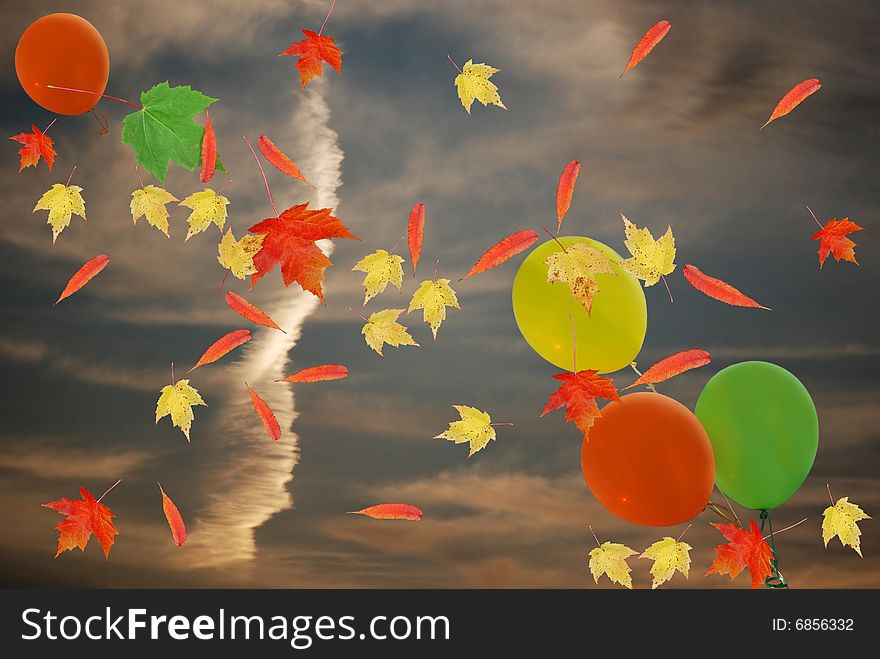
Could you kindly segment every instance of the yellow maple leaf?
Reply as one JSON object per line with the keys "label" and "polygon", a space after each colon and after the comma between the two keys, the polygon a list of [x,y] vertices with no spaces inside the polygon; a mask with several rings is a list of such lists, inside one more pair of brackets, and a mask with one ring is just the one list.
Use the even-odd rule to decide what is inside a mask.
{"label": "yellow maple leaf", "polygon": [[86,221],[85,204],[81,194],[83,190],[80,186],[72,185],[55,184],[41,196],[33,210],[45,210],[49,211],[47,222],[52,227],[54,244],[58,236],[70,223],[72,214],[76,214]]}
{"label": "yellow maple leaf", "polygon": [[596,278],[596,274],[610,274],[616,276],[611,263],[600,250],[590,247],[586,242],[579,242],[569,245],[564,251],[554,252],[544,261],[548,268],[547,281],[568,283],[572,296],[583,305],[590,315],[594,295],[600,290],[599,284]]}
{"label": "yellow maple leaf", "polygon": [[497,86],[488,79],[502,70],[484,64],[473,64],[472,60],[468,60],[454,82],[457,88],[459,98],[464,108],[469,114],[474,99],[480,102],[485,106],[492,104],[507,109],[500,97]]}
{"label": "yellow maple leaf", "polygon": [[197,390],[189,385],[189,379],[178,380],[175,384],[167,385],[162,389],[156,408],[156,423],[165,416],[170,415],[173,425],[180,428],[189,442],[191,424],[194,418],[192,407],[196,405],[207,406]]}
{"label": "yellow maple leaf", "polygon": [[662,276],[669,275],[674,271],[676,266],[674,262],[676,254],[675,241],[671,228],[668,226],[666,233],[655,241],[649,229],[645,228],[639,228],[621,213],[624,224],[626,238],[625,245],[633,256],[623,261],[623,266],[636,277],[643,280],[645,287],[652,286],[658,282]]}
{"label": "yellow maple leaf", "polygon": [[152,185],[135,190],[131,196],[130,209],[134,224],[142,216],[146,217],[149,224],[157,228],[169,237],[169,214],[164,205],[178,200],[166,190]]}
{"label": "yellow maple leaf", "polygon": [[366,273],[363,283],[365,293],[364,306],[371,299],[385,290],[387,284],[391,283],[400,290],[402,286],[403,272],[401,264],[405,262],[403,257],[388,252],[382,248],[362,258],[351,270]]}
{"label": "yellow maple leaf", "polygon": [[204,231],[213,223],[222,231],[225,225],[227,217],[226,206],[230,203],[226,197],[218,194],[212,188],[207,188],[199,192],[193,193],[178,204],[193,210],[187,219],[189,227],[185,241],[194,235]]}
{"label": "yellow maple leaf", "polygon": [[383,345],[386,344],[396,347],[407,345],[419,346],[408,332],[406,327],[396,321],[405,309],[386,309],[372,314],[362,329],[366,343],[381,356]]}
{"label": "yellow maple leaf", "polygon": [[442,278],[435,281],[429,280],[423,281],[413,296],[407,311],[409,313],[417,309],[423,309],[423,320],[431,327],[434,339],[436,340],[437,332],[441,324],[446,318],[446,306],[461,309],[459,305],[455,291],[451,288],[449,279]]}
{"label": "yellow maple leaf", "polygon": [[653,577],[652,589],[656,588],[672,578],[676,570],[680,572],[687,578],[689,573],[690,565],[690,554],[691,546],[684,542],[677,541],[670,537],[666,537],[654,543],[641,554],[640,558],[650,559],[654,561],[650,571]]}
{"label": "yellow maple leaf", "polygon": [[637,552],[622,544],[609,542],[605,542],[589,552],[589,568],[596,583],[598,583],[599,577],[603,574],[607,575],[610,580],[632,589],[631,569],[625,560]]}
{"label": "yellow maple leaf", "polygon": [[262,244],[267,234],[245,234],[240,240],[236,240],[230,227],[222,238],[218,246],[218,262],[235,277],[243,280],[248,276],[256,273],[257,269],[253,263],[253,258],[262,248]]}
{"label": "yellow maple leaf", "polygon": [[826,508],[823,514],[822,534],[825,547],[835,535],[839,538],[843,546],[848,546],[852,548],[861,556],[860,541],[861,532],[856,522],[871,518],[856,504],[849,502],[848,497],[844,497],[837,500],[835,504]]}
{"label": "yellow maple leaf", "polygon": [[434,439],[445,439],[457,443],[469,443],[470,447],[468,458],[487,446],[489,442],[496,439],[496,433],[491,424],[491,418],[489,414],[476,408],[464,405],[453,405],[460,415],[461,420],[450,422],[446,431],[434,437]]}

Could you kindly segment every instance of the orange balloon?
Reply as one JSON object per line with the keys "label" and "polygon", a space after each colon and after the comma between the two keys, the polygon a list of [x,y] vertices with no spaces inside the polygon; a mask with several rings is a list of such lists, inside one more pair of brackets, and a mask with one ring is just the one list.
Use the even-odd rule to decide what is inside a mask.
{"label": "orange balloon", "polygon": [[715,472],[713,451],[708,436],[698,418],[684,405],[661,394],[645,392],[626,395],[602,408],[602,417],[597,419],[582,447],[582,470],[588,486],[598,501],[612,513],[628,521],[647,526],[672,526],[690,520],[705,508],[713,488]]}
{"label": "orange balloon", "polygon": [[42,17],[31,24],[20,37],[15,54],[15,65],[18,78],[26,93],[37,103],[46,109],[57,114],[76,115],[89,111],[100,99],[99,95],[50,89],[47,85],[59,86],[103,93],[109,77],[109,57],[106,45],[98,30],[84,18],[69,13],[56,13]]}

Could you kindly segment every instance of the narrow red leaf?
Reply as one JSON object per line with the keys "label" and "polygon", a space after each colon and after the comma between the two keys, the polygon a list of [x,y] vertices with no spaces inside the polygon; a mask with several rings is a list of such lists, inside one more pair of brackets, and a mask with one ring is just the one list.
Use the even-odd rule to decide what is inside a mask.
{"label": "narrow red leaf", "polygon": [[624,390],[643,384],[654,384],[665,381],[686,371],[709,364],[711,360],[709,353],[703,350],[694,349],[679,352],[663,359],[650,367],[633,383],[624,388]]}
{"label": "narrow red leaf", "polygon": [[513,234],[501,240],[482,255],[466,275],[458,280],[460,281],[473,275],[478,274],[498,266],[531,246],[538,240],[538,234],[532,230],[524,230]]}
{"label": "narrow red leaf", "polygon": [[633,50],[629,61],[621,77],[645,58],[653,49],[667,34],[671,28],[671,23],[665,20],[661,20],[648,30],[640,40]]}
{"label": "narrow red leaf", "polygon": [[425,207],[423,203],[418,203],[413,206],[410,214],[408,226],[408,243],[413,266],[413,272],[415,276],[423,242],[425,221]]}
{"label": "narrow red leaf", "polygon": [[385,503],[372,506],[356,511],[352,511],[346,514],[358,514],[367,516],[376,519],[389,519],[413,521],[420,521],[423,516],[423,511],[414,505],[403,503]]}
{"label": "narrow red leaf", "polygon": [[692,265],[685,265],[683,273],[688,282],[695,288],[706,295],[720,301],[733,306],[750,307],[770,310],[770,308],[762,305],[725,282],[707,275],[702,272],[696,267]]}
{"label": "narrow red leaf", "polygon": [[163,501],[163,510],[169,525],[172,535],[174,541],[177,546],[181,546],[186,543],[187,535],[184,521],[178,509],[170,497],[168,497],[160,483],[159,486]]}
{"label": "narrow red leaf", "polygon": [[217,157],[217,149],[215,131],[206,111],[206,118],[202,143],[200,181],[205,184],[212,179],[215,173]]}
{"label": "narrow red leaf", "polygon": [[334,364],[311,367],[304,369],[275,382],[307,383],[311,382],[328,381],[342,379],[348,377],[348,370],[345,366]]}
{"label": "narrow red leaf", "polygon": [[225,300],[228,305],[233,310],[241,316],[250,321],[260,325],[286,332],[281,328],[264,312],[233,291],[227,291],[225,295]]}
{"label": "narrow red leaf", "polygon": [[805,80],[794,86],[778,103],[767,122],[761,127],[762,129],[775,120],[788,114],[804,100],[821,88],[821,84],[819,80],[814,78]]}
{"label": "narrow red leaf", "polygon": [[56,305],[61,301],[78,291],[107,266],[110,260],[108,256],[102,254],[92,258],[83,265],[71,278],[55,303]]}
{"label": "narrow red leaf", "polygon": [[556,198],[556,204],[558,221],[557,228],[557,234],[561,227],[562,221],[570,206],[574,189],[581,167],[581,163],[575,160],[567,164],[561,173],[557,189]]}
{"label": "narrow red leaf", "polygon": [[251,331],[243,329],[239,329],[228,333],[213,343],[202,355],[196,365],[189,369],[189,372],[209,363],[213,363],[227,354],[237,347],[245,343],[251,339]]}
{"label": "narrow red leaf", "polygon": [[276,441],[280,439],[281,435],[281,430],[280,425],[274,413],[265,401],[246,384],[247,389],[251,398],[254,409],[261,421],[267,433],[271,439]]}
{"label": "narrow red leaf", "polygon": [[261,152],[271,165],[283,173],[311,185],[308,180],[304,177],[295,163],[285,154],[265,135],[260,135],[258,142],[258,146]]}

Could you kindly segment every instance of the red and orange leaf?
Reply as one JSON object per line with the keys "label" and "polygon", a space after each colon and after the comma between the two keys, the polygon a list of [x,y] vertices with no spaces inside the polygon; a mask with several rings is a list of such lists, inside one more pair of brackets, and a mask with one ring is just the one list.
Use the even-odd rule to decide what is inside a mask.
{"label": "red and orange leaf", "polygon": [[770,311],[770,308],[762,305],[725,282],[719,279],[706,275],[693,265],[685,265],[682,272],[688,282],[699,291],[712,298],[730,305],[736,306],[758,308]]}
{"label": "red and orange leaf", "polygon": [[560,230],[563,219],[570,207],[575,184],[580,171],[581,165],[579,161],[572,161],[565,166],[562,173],[561,173],[557,189],[556,198],[557,218],[558,216],[557,233]]}
{"label": "red and orange leaf", "polygon": [[583,370],[575,373],[569,372],[560,373],[552,376],[563,383],[550,397],[541,415],[542,417],[548,413],[565,406],[567,423],[573,421],[586,439],[592,426],[597,418],[602,416],[595,399],[600,398],[611,400],[619,400],[619,396],[611,378],[600,376],[596,370]]}
{"label": "red and orange leaf", "polygon": [[254,391],[246,384],[254,409],[261,421],[267,433],[271,439],[276,441],[280,439],[281,435],[281,430],[280,425],[274,413],[265,401]]}
{"label": "red and orange leaf", "polygon": [[202,355],[196,365],[189,369],[188,373],[206,364],[212,363],[223,357],[234,349],[250,340],[252,336],[250,330],[239,329],[228,333],[213,343]]}
{"label": "red and orange leaf", "polygon": [[42,156],[51,172],[57,154],[53,146],[53,140],[44,133],[36,126],[32,124],[32,133],[26,133],[23,132],[9,139],[19,142],[23,145],[18,152],[20,156],[20,171],[27,167],[33,166],[36,167],[39,161]]}
{"label": "red and orange leaf", "polygon": [[346,238],[357,239],[329,209],[309,210],[307,203],[293,206],[282,212],[279,217],[269,218],[250,227],[249,232],[265,235],[261,249],[252,260],[258,272],[252,275],[251,288],[278,264],[286,287],[295,281],[304,289],[314,294],[326,305],[321,284],[324,278],[324,269],[333,264],[316,244],[317,239]]}
{"label": "red and orange leaf", "polygon": [[709,353],[703,350],[694,349],[679,352],[663,359],[650,367],[634,382],[623,389],[624,390],[643,384],[654,384],[665,381],[686,371],[709,364],[711,360]]}
{"label": "red and orange leaf", "polygon": [[424,236],[425,218],[425,207],[423,203],[418,203],[413,206],[410,214],[408,226],[408,244],[413,266],[413,272],[415,277],[418,262],[420,255]]}
{"label": "red and orange leaf", "polygon": [[217,154],[216,135],[208,114],[206,110],[206,118],[202,143],[201,154],[201,162],[200,181],[205,184],[212,179],[215,173],[216,167]]}
{"label": "red and orange leaf", "polygon": [[336,46],[333,38],[319,34],[307,29],[302,29],[306,38],[299,42],[294,42],[278,56],[300,56],[295,66],[300,73],[303,89],[307,84],[313,77],[322,77],[322,62],[326,62],[341,75],[341,65],[342,51]]}
{"label": "red and orange leaf", "polygon": [[110,260],[108,256],[102,254],[94,257],[85,263],[71,278],[55,303],[56,305],[61,301],[78,291],[97,275],[108,265]]}
{"label": "red and orange leaf", "polygon": [[796,85],[780,100],[767,121],[761,128],[763,128],[773,121],[788,114],[798,106],[801,102],[821,88],[821,84],[819,80],[814,78],[805,80]]}
{"label": "red and orange leaf", "polygon": [[644,59],[667,34],[671,28],[671,23],[665,20],[661,20],[648,30],[640,40],[633,50],[629,61],[621,77]]}
{"label": "red and orange leaf", "polygon": [[384,503],[375,505],[356,511],[352,511],[346,514],[358,514],[377,519],[385,519],[415,521],[420,521],[423,516],[423,511],[414,505],[403,503]]}
{"label": "red and orange leaf", "polygon": [[165,492],[160,483],[159,485],[163,503],[163,510],[170,528],[174,542],[178,546],[185,544],[187,537],[186,527],[183,519],[177,507],[171,499]]}
{"label": "red and orange leaf", "polygon": [[258,146],[261,152],[270,164],[283,173],[287,175],[311,185],[308,180],[304,177],[297,165],[283,152],[264,134],[259,137]]}
{"label": "red and orange leaf", "polygon": [[743,569],[748,568],[751,576],[751,585],[753,589],[759,588],[771,573],[772,550],[768,544],[763,538],[760,530],[755,521],[751,519],[749,532],[734,523],[726,524],[712,523],[723,535],[730,542],[715,547],[716,557],[706,574],[728,574],[733,581]]}
{"label": "red and orange leaf", "polygon": [[93,533],[104,551],[105,558],[109,558],[109,553],[114,543],[114,536],[119,533],[112,521],[115,516],[108,507],[97,501],[89,491],[82,487],[80,489],[81,500],[63,499],[41,505],[52,509],[66,517],[55,527],[60,533],[55,558],[64,551],[78,547],[83,551]]}
{"label": "red and orange leaf", "polygon": [[286,332],[281,328],[263,311],[233,291],[227,291],[225,295],[225,300],[229,307],[241,316],[250,321],[260,325]]}
{"label": "red and orange leaf", "polygon": [[481,256],[467,274],[462,277],[459,281],[476,274],[482,273],[503,263],[533,245],[538,239],[538,234],[532,230],[523,230],[506,237],[497,243]]}
{"label": "red and orange leaf", "polygon": [[305,383],[336,380],[348,377],[348,368],[342,365],[331,364],[329,365],[323,365],[306,368],[284,378],[276,381],[278,382]]}
{"label": "red and orange leaf", "polygon": [[865,229],[859,225],[845,218],[839,220],[835,219],[829,220],[824,226],[812,236],[812,240],[819,240],[820,244],[818,252],[820,265],[822,268],[829,254],[834,256],[836,261],[846,260],[859,265],[854,253],[855,243],[845,236],[850,233]]}

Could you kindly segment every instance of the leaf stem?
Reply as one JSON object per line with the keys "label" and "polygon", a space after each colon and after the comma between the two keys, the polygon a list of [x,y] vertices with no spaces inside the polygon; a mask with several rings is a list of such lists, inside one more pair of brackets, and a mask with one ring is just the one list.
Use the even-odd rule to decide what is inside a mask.
{"label": "leaf stem", "polygon": [[217,194],[219,194],[235,180],[229,178],[217,192]]}
{"label": "leaf stem", "polygon": [[175,363],[171,362],[171,373],[172,385],[175,385],[176,383],[174,369],[174,364]]}
{"label": "leaf stem", "polygon": [[47,126],[42,132],[45,134],[54,124],[57,121],[58,117],[55,117]]}
{"label": "leaf stem", "polygon": [[490,423],[489,425],[494,427],[495,426],[514,426],[514,423],[510,422],[498,422],[494,423]]}
{"label": "leaf stem", "polygon": [[122,479],[120,478],[101,495],[97,500],[97,502],[99,502],[110,492],[122,482]]}
{"label": "leaf stem", "polygon": [[463,73],[461,69],[452,58],[450,54],[447,54],[447,57],[452,64],[459,72],[459,73]]}
{"label": "leaf stem", "polygon": [[324,28],[332,13],[335,7],[336,1],[337,0],[333,0],[329,11],[324,20],[319,31],[318,35],[321,36]]}
{"label": "leaf stem", "polygon": [[439,269],[439,263],[440,259],[438,258],[436,261],[433,276],[433,280],[436,281],[437,277],[438,267]]}
{"label": "leaf stem", "polygon": [[394,253],[402,241],[405,237],[406,236],[401,236],[389,251],[389,253]]}
{"label": "leaf stem", "polygon": [[562,248],[563,252],[567,253],[567,251],[565,247],[558,239],[558,237],[551,232],[545,227],[542,227],[543,230]]}
{"label": "leaf stem", "polygon": [[710,510],[729,522],[733,523],[734,521],[733,519],[726,515],[718,505],[710,500],[707,504],[706,508],[710,509]]}
{"label": "leaf stem", "polygon": [[678,538],[676,542],[680,542],[685,533],[691,528],[692,524],[691,522],[682,532]]}
{"label": "leaf stem", "polygon": [[774,536],[794,528],[805,522],[809,518],[804,518],[796,523],[779,530],[773,532],[762,538],[765,540],[769,539],[772,536]]}
{"label": "leaf stem", "polygon": [[69,186],[72,179],[74,173],[77,167],[77,164],[75,164],[68,178],[66,185]]}
{"label": "leaf stem", "polygon": [[737,515],[735,510],[726,496],[719,488],[719,492],[724,499],[726,503],[728,508],[734,516],[735,519],[738,525],[743,528],[742,524]]}
{"label": "leaf stem", "polygon": [[135,172],[137,176],[141,189],[145,188],[144,187],[144,184],[137,165],[136,163],[135,168]]}
{"label": "leaf stem", "polygon": [[349,306],[349,311],[360,318],[366,322],[369,322],[369,320],[361,314],[355,311],[350,307]]}
{"label": "leaf stem", "polygon": [[661,275],[661,279],[662,279],[667,291],[669,295],[670,301],[672,303],[674,303],[673,295],[672,294],[665,275]]}
{"label": "leaf stem", "polygon": [[242,136],[245,142],[252,153],[256,162],[257,163],[264,181],[268,197],[273,209],[276,218],[279,216],[268,182],[264,169],[260,161],[246,136]]}
{"label": "leaf stem", "polygon": [[831,491],[830,484],[826,483],[826,488],[833,507],[835,504],[835,502]]}
{"label": "leaf stem", "polygon": [[231,270],[227,269],[222,280],[219,288],[219,292],[222,294],[225,283],[230,272],[230,271]]}
{"label": "leaf stem", "polygon": [[[631,361],[630,366],[635,373],[641,378],[643,374],[637,367],[637,363]],[[654,383],[645,383],[648,389],[655,393],[659,393],[655,387]]]}
{"label": "leaf stem", "polygon": [[823,226],[809,206],[810,205],[805,205],[807,209],[810,213],[814,220],[820,228],[823,228]]}
{"label": "leaf stem", "polygon": [[143,107],[130,101],[114,96],[97,92],[87,90],[51,85],[45,85],[51,89],[56,89],[66,91],[82,93],[94,95],[127,104],[140,110],[143,110]]}
{"label": "leaf stem", "polygon": [[601,544],[598,539],[591,525],[588,525],[589,530],[593,537],[597,545],[597,546],[601,547]]}

